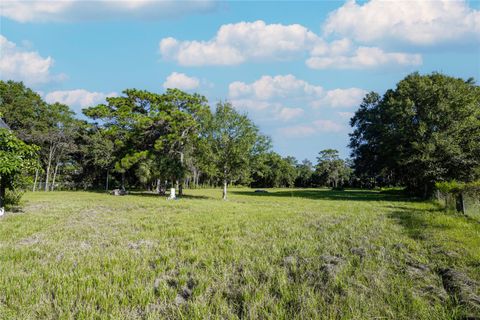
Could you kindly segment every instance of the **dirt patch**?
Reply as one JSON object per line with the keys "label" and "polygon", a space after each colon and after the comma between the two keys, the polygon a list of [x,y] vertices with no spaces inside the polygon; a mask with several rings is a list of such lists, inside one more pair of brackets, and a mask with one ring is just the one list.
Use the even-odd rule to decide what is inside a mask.
{"label": "dirt patch", "polygon": [[41,235],[36,234],[29,237],[22,239],[16,243],[21,246],[26,246],[35,245],[41,243],[42,241],[43,240]]}
{"label": "dirt patch", "polygon": [[355,255],[362,259],[366,256],[366,252],[365,248],[361,247],[354,247],[350,249],[350,252]]}
{"label": "dirt patch", "polygon": [[428,266],[420,263],[408,262],[407,263],[407,268],[406,270],[409,275],[413,278],[420,279],[422,279],[430,275],[431,275],[430,270]]}
{"label": "dirt patch", "polygon": [[151,240],[138,240],[140,241],[132,242],[128,242],[128,248],[131,249],[135,250],[139,250],[143,248],[151,248],[155,246],[156,244],[156,242]]}
{"label": "dirt patch", "polygon": [[179,293],[177,295],[174,301],[176,305],[181,305],[186,303],[192,296],[192,290],[187,287],[183,287]]}
{"label": "dirt patch", "polygon": [[323,278],[324,282],[328,282],[330,280],[334,279],[335,277],[339,272],[345,263],[345,259],[343,257],[339,256],[322,255],[320,258],[323,262],[322,267],[321,265],[321,270],[323,273]]}

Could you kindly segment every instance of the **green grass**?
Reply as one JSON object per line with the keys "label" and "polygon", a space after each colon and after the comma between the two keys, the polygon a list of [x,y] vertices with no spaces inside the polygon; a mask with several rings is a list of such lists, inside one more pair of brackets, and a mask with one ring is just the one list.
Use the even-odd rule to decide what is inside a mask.
{"label": "green grass", "polygon": [[[186,190],[188,196],[173,202],[146,193],[117,197],[98,193],[76,192],[27,193],[23,210],[0,218],[0,319],[232,319],[461,319],[480,316],[479,286],[480,280],[480,223],[476,220],[444,212],[433,203],[413,201],[394,194],[365,191],[344,191],[275,189],[266,194],[257,194],[248,189],[231,189],[229,201],[220,200],[221,190]],[[444,275],[446,269],[455,271],[454,277]]]}

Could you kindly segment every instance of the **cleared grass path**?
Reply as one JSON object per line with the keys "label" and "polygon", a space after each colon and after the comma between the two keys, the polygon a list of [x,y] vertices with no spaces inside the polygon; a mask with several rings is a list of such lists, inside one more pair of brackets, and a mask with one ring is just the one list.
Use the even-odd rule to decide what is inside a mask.
{"label": "cleared grass path", "polygon": [[77,192],[27,193],[24,210],[0,218],[0,319],[127,319],[190,318],[341,319],[460,319],[480,317],[480,223],[472,219],[445,213],[431,203],[411,201],[399,196],[367,191],[344,191],[275,189],[266,194],[256,194],[248,189],[232,189],[229,202],[220,201],[221,190],[187,190],[187,196],[180,201],[170,201],[148,194],[138,194],[116,197],[98,193]]}

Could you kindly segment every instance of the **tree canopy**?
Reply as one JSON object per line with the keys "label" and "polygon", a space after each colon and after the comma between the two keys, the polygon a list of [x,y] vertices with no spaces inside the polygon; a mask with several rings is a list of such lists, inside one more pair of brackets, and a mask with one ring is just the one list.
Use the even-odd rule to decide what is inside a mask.
{"label": "tree canopy", "polygon": [[354,129],[350,143],[355,169],[358,176],[379,182],[403,185],[416,194],[424,196],[431,194],[436,181],[456,179],[462,181],[471,181],[478,178],[480,173],[480,90],[472,79],[463,80],[436,73],[423,76],[415,72],[399,82],[395,89],[388,90],[382,97],[374,92],[368,94],[351,120],[351,124]]}

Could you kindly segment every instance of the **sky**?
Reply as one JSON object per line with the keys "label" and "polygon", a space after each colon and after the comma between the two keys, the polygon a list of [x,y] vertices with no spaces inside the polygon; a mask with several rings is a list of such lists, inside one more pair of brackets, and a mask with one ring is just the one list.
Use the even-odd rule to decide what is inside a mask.
{"label": "sky", "polygon": [[349,157],[349,120],[367,92],[374,91],[382,94],[412,72],[428,73],[441,72],[454,77],[480,79],[480,1],[389,1],[385,0],[355,1],[200,1],[103,0],[93,1],[66,0],[52,1],[1,0],[0,8],[0,80],[22,81],[50,103],[57,102],[68,104],[80,115],[82,108],[103,103],[108,96],[118,96],[129,87],[161,93],[167,88],[176,88],[205,95],[213,108],[218,101],[230,101],[241,113],[246,113],[259,127],[261,132],[272,138],[274,150],[284,156],[291,155],[300,160],[307,158],[314,161],[320,150],[330,148],[338,149],[342,157]]}

